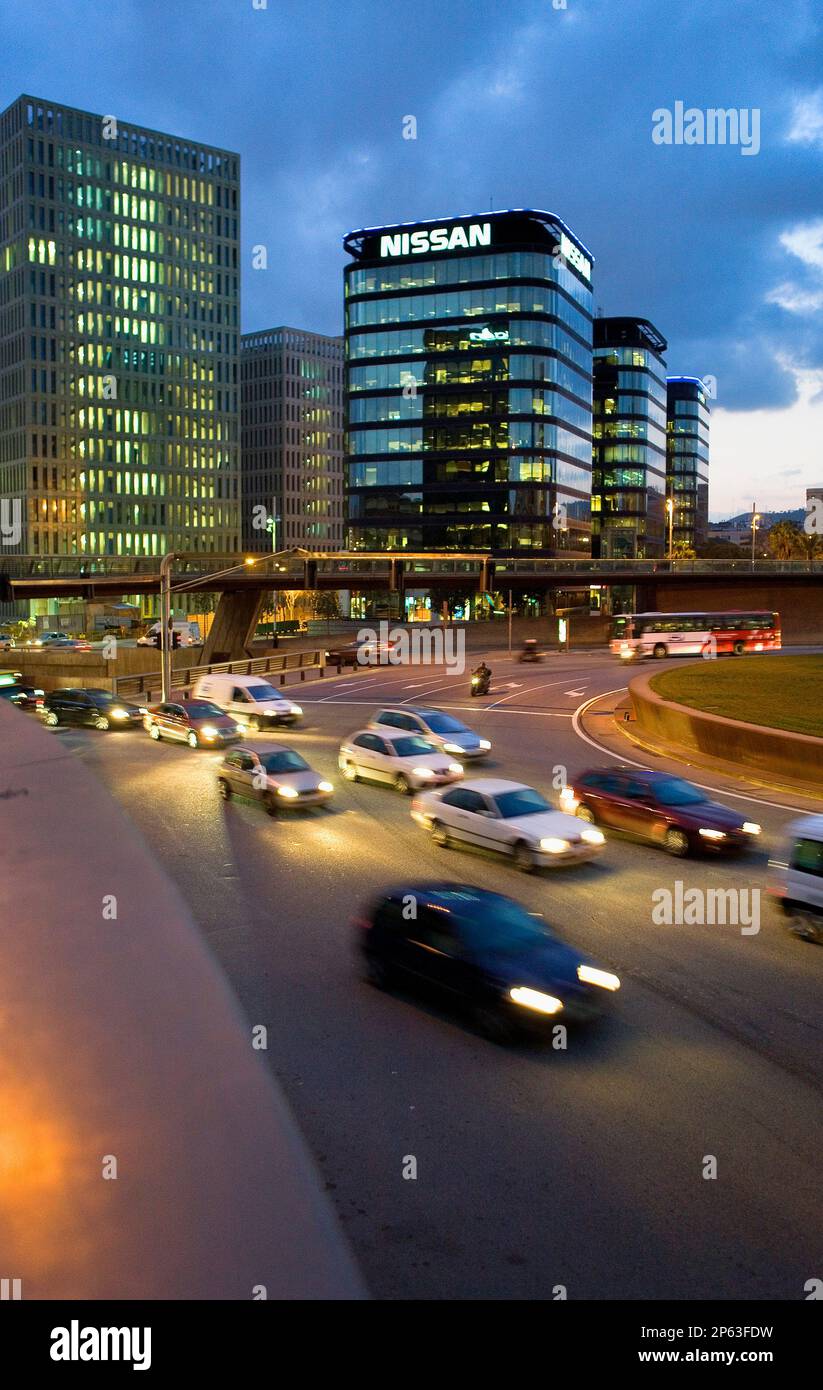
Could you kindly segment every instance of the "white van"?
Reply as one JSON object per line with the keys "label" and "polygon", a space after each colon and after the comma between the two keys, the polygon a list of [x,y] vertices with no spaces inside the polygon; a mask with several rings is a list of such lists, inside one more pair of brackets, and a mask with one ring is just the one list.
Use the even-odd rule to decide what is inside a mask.
{"label": "white van", "polygon": [[303,713],[302,708],[285,697],[282,692],[271,685],[265,675],[256,676],[225,673],[213,673],[198,677],[192,692],[193,698],[211,700],[237,721],[243,729],[259,731],[278,725],[294,723]]}
{"label": "white van", "polygon": [[[198,622],[174,621],[172,625],[173,633],[177,634],[181,648],[202,644],[202,638]],[[137,639],[137,645],[146,646],[154,646],[161,633],[161,622],[157,622],[149,628],[145,634]]]}
{"label": "white van", "polygon": [[792,822],[788,827],[789,840],[786,861],[769,861],[771,868],[779,872],[778,879],[770,885],[770,891],[777,899],[789,929],[795,934],[805,939],[823,944],[823,815],[810,815]]}

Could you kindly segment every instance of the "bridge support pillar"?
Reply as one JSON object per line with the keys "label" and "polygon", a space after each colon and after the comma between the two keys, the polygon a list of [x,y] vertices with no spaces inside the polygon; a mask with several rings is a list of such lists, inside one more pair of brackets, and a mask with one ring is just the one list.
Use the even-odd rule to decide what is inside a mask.
{"label": "bridge support pillar", "polygon": [[227,591],[221,594],[212,625],[204,646],[201,661],[203,665],[239,660],[251,654],[251,644],[256,626],[267,595],[264,590],[245,589],[238,591]]}

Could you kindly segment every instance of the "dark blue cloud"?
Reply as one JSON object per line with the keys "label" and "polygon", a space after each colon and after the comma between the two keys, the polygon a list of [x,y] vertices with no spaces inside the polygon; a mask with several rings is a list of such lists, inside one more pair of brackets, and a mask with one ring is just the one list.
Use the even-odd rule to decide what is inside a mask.
{"label": "dark blue cloud", "polygon": [[[24,90],[241,151],[243,162],[244,326],[247,330],[289,322],[335,333],[342,327],[340,237],[351,227],[507,206],[534,206],[557,211],[590,247],[596,259],[596,300],[605,313],[638,313],[651,319],[669,340],[672,373],[710,373],[718,380],[718,402],[733,409],[790,404],[796,385],[786,364],[823,368],[823,314],[812,310],[823,285],[823,266],[786,248],[781,236],[822,219],[823,122],[815,139],[815,92],[823,92],[822,7],[814,0],[566,0],[523,0],[510,7],[493,0],[344,0],[270,0],[265,10],[241,0],[7,0],[0,16],[3,98]],[[679,101],[693,107],[758,108],[762,149],[752,157],[733,147],[654,145],[651,113]],[[268,270],[251,270],[251,246],[268,247]],[[402,140],[401,118],[411,113],[418,121],[418,140]],[[788,140],[794,126],[806,139]]]}

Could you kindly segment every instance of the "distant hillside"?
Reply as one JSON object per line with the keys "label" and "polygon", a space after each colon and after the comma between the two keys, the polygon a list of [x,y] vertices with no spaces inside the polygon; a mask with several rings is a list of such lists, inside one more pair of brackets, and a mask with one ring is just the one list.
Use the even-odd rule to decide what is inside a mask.
{"label": "distant hillside", "polygon": [[[805,508],[798,508],[791,510],[759,513],[760,518],[759,529],[769,529],[779,521],[789,521],[802,528],[806,513]],[[751,519],[751,512],[744,512],[723,521],[710,523],[711,528],[742,528],[750,525]]]}

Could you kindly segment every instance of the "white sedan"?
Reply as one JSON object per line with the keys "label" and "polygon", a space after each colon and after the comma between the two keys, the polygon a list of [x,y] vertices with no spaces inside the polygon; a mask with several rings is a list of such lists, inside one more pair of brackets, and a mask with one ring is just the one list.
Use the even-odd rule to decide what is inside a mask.
{"label": "white sedan", "polygon": [[589,860],[600,853],[605,842],[604,834],[593,826],[584,825],[575,817],[554,809],[540,792],[523,784],[496,779],[475,779],[445,791],[427,791],[414,798],[411,813],[416,822],[429,830],[436,842],[444,847],[465,844],[510,855],[519,868],[527,872],[539,867],[554,867],[565,863]]}
{"label": "white sedan", "polygon": [[364,729],[350,736],[342,744],[339,751],[338,765],[343,774],[349,781],[356,781],[360,778],[390,784],[404,795],[414,789],[451,783],[463,776],[463,765],[440,752],[433,744],[424,738],[399,731]]}

